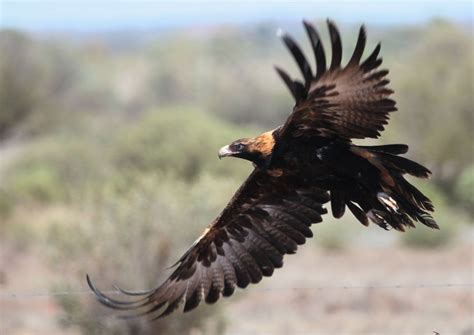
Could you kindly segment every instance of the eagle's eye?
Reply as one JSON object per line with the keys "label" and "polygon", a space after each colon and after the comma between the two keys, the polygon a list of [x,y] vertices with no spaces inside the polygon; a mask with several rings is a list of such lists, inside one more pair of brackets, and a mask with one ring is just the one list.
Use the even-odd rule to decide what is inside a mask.
{"label": "eagle's eye", "polygon": [[234,145],[236,151],[242,151],[240,150],[244,149],[245,145],[242,143],[238,143]]}

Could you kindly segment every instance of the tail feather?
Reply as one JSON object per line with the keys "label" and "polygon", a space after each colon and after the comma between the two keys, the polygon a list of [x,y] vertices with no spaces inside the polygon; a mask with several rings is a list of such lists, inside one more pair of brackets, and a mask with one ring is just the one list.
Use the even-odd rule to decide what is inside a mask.
{"label": "tail feather", "polygon": [[336,218],[340,218],[344,215],[346,202],[345,197],[343,192],[333,190],[332,192],[331,190],[331,209],[334,217]]}
{"label": "tail feather", "polygon": [[398,176],[396,179],[396,187],[397,193],[404,197],[404,198],[410,202],[415,206],[417,206],[429,211],[434,211],[434,207],[430,199],[424,195],[424,194],[402,177]]}
{"label": "tail feather", "polygon": [[397,226],[398,228],[398,224],[396,224],[387,218],[387,213],[380,210],[374,209],[372,209],[367,212],[368,216],[372,222],[373,222],[382,228],[389,231],[389,227],[392,226],[396,228]]}
{"label": "tail feather", "polygon": [[434,229],[440,229],[439,226],[434,219],[429,213],[424,212],[424,213],[419,214],[417,220],[427,226]]}
{"label": "tail feather", "polygon": [[419,178],[429,178],[432,174],[430,170],[419,164],[413,161],[406,158],[390,154],[384,153],[379,154],[383,164],[387,169],[396,171],[402,174],[409,174]]}
{"label": "tail feather", "polygon": [[[439,229],[439,227],[433,218],[431,214],[427,212],[422,208],[411,202],[410,200],[403,196],[395,196],[398,204],[403,208],[403,212],[410,216],[414,220],[434,229]],[[407,182],[407,184],[414,188],[416,190],[414,187]]]}
{"label": "tail feather", "polygon": [[350,210],[355,217],[364,225],[367,226],[369,225],[369,221],[367,216],[366,213],[352,202],[351,201],[347,201],[347,205]]}
{"label": "tail feather", "polygon": [[389,212],[394,213],[398,213],[399,211],[399,206],[395,199],[394,199],[388,194],[384,192],[378,192],[377,194],[377,198],[379,201]]}
{"label": "tail feather", "polygon": [[405,231],[405,227],[415,227],[415,226],[409,216],[409,215],[403,212],[395,213],[391,213],[386,211],[375,209],[371,209],[368,213],[369,218],[375,223],[388,231],[388,227],[391,227],[399,231]]}
{"label": "tail feather", "polygon": [[408,151],[408,145],[402,144],[390,144],[392,145],[371,146],[361,146],[359,147],[367,150],[372,151],[382,152],[395,155],[404,154]]}
{"label": "tail feather", "polygon": [[[370,220],[386,230],[390,227],[403,232],[406,227],[415,227],[415,221],[432,228],[439,229],[439,227],[429,212],[433,211],[434,207],[430,199],[403,177],[405,173],[421,178],[427,178],[432,174],[427,168],[411,160],[396,155],[404,153],[408,150],[408,146],[401,144],[368,147],[354,146],[350,150],[357,155],[367,160],[372,166],[372,172],[374,167],[378,170],[379,174],[370,173],[360,179],[358,188],[350,188],[346,191],[337,190],[337,192],[331,191],[331,201],[334,217],[341,217],[344,213],[345,204],[358,220],[366,226]],[[364,179],[371,182],[365,183]]]}

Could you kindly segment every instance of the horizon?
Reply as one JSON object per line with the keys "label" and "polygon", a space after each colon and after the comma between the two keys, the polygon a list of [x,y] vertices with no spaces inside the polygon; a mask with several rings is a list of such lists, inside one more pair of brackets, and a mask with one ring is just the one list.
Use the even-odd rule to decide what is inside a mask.
{"label": "horizon", "polygon": [[362,23],[387,26],[404,24],[409,25],[422,24],[434,19],[444,19],[472,25],[472,3],[468,1],[457,1],[449,3],[438,1],[409,1],[396,2],[391,0],[373,1],[352,1],[348,0],[335,2],[321,1],[308,2],[264,1],[253,3],[249,1],[225,1],[217,3],[216,1],[167,1],[157,2],[141,1],[137,2],[104,0],[93,2],[88,0],[61,2],[57,0],[9,0],[0,2],[0,29],[15,29],[33,32],[76,32],[81,33],[126,30],[141,30],[187,28],[196,26],[235,25],[249,24],[265,21],[270,21],[278,23],[295,20],[299,22],[301,18],[312,19],[323,19],[330,18],[337,21],[350,24]]}

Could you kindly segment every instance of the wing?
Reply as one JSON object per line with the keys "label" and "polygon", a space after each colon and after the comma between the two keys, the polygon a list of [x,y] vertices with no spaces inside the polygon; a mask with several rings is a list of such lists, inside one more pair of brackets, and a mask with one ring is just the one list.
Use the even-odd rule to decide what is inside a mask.
{"label": "wing", "polygon": [[132,301],[122,301],[110,298],[98,290],[88,278],[89,285],[100,302],[106,306],[122,310],[133,310],[133,317],[149,315],[153,318],[159,318],[168,315],[183,304],[185,312],[197,307],[201,302],[214,303],[222,296],[231,296],[236,287],[244,288],[251,283],[257,283],[265,276],[271,276],[275,268],[282,267],[284,254],[296,253],[297,246],[305,243],[306,238],[312,237],[311,224],[321,222],[321,215],[327,212],[321,205],[329,200],[327,192],[315,187],[304,185],[291,177],[272,177],[256,168],[246,181],[236,193],[228,205],[223,211],[179,260],[174,271],[164,283],[154,290],[139,294],[121,290],[122,294],[138,296]]}
{"label": "wing", "polygon": [[378,56],[380,49],[380,43],[365,61],[361,62],[361,58],[365,47],[366,39],[365,27],[361,26],[355,49],[346,67],[341,67],[342,47],[340,35],[335,25],[328,20],[328,24],[332,50],[332,58],[328,69],[326,65],[326,58],[322,43],[317,31],[311,24],[304,22],[305,28],[311,43],[316,62],[316,70],[314,74],[307,60],[298,45],[290,36],[283,34],[282,38],[295,60],[304,77],[304,83],[291,79],[287,73],[278,67],[275,68],[296,100],[296,104],[292,113],[280,131],[280,136],[305,137],[319,136],[328,137],[336,137],[345,140],[368,137],[377,138],[383,130],[389,119],[389,113],[396,110],[394,101],[388,98],[394,92],[388,88],[387,70],[378,70],[382,61]]}

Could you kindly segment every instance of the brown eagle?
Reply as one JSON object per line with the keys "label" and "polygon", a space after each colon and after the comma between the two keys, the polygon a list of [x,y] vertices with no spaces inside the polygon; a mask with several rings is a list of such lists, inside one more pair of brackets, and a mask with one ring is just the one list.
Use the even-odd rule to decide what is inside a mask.
{"label": "brown eagle", "polygon": [[406,227],[414,227],[416,221],[432,228],[439,228],[428,211],[434,211],[431,201],[402,176],[407,174],[426,179],[432,172],[419,164],[400,156],[408,151],[408,146],[403,144],[372,146],[354,145],[350,139],[377,138],[388,121],[390,113],[396,110],[395,102],[389,98],[393,91],[388,88],[387,70],[380,70],[379,43],[366,59],[361,61],[366,42],[366,30],[361,26],[355,49],[347,65],[341,66],[342,48],[340,35],[334,23],[328,20],[331,48],[331,60],[327,59],[319,34],[311,24],[303,22],[314,54],[316,66],[315,72],[298,45],[289,35],[282,34],[283,41],[295,60],[303,76],[304,81],[292,80],[284,70],[275,68],[295,99],[293,111],[282,126],[253,138],[239,139],[219,150],[219,157],[238,157],[252,162],[255,168],[221,213],[178,261],[174,270],[167,280],[152,291],[137,293],[120,290],[124,295],[133,296],[133,300],[116,300],[100,292],[87,277],[88,283],[101,303],[115,309],[133,311],[132,316],[150,315],[153,319],[166,316],[181,306],[185,312],[193,309],[203,302],[214,303],[222,296],[231,296],[236,287],[244,288],[251,283],[257,283],[265,276],[271,276],[275,268],[282,267],[284,254],[294,254],[299,246],[312,236],[311,225],[322,221],[321,216],[327,212],[323,205],[330,200],[333,216],[340,219],[347,207],[364,226],[371,221],[385,229],[392,228],[403,232]]}

